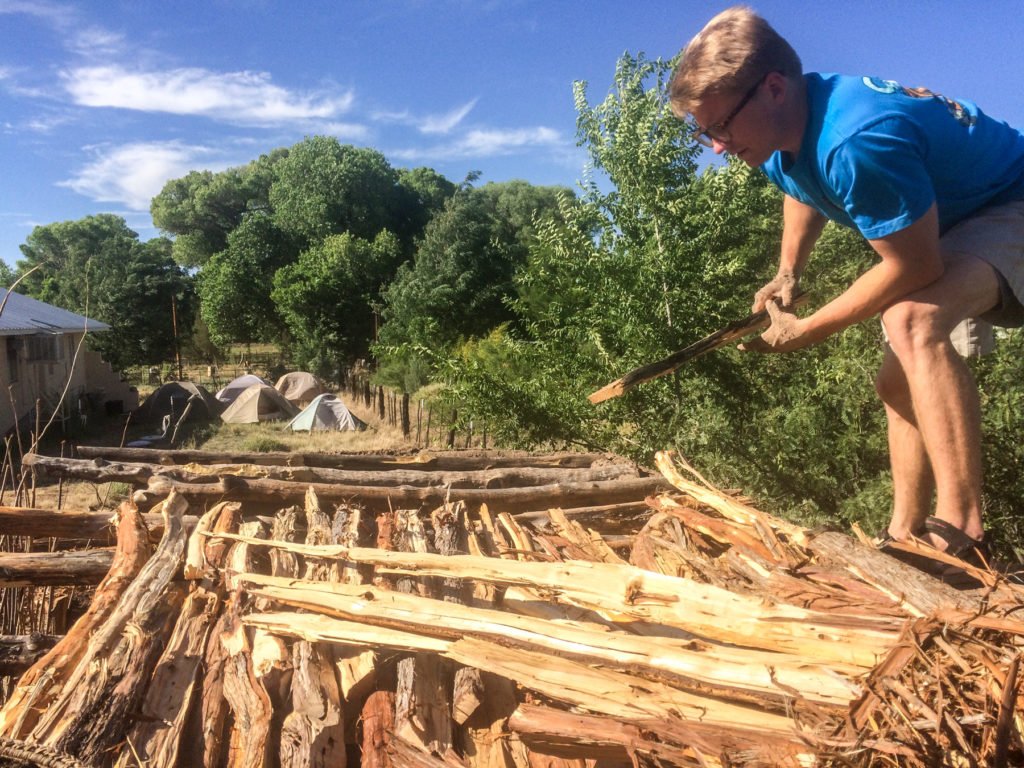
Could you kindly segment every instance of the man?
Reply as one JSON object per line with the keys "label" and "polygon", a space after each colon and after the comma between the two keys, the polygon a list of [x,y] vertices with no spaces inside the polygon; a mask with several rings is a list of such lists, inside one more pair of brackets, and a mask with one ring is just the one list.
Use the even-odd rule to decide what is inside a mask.
{"label": "man", "polygon": [[[727,152],[764,171],[784,193],[784,225],[778,274],[755,295],[753,310],[767,306],[773,323],[763,336],[742,348],[762,352],[786,352],[810,345],[880,313],[887,340],[884,361],[874,383],[886,410],[894,489],[893,515],[882,545],[915,537],[966,560],[980,562],[990,557],[982,523],[980,409],[977,388],[961,355],[978,354],[991,349],[993,324],[1016,328],[1024,322],[1024,135],[982,113],[974,104],[872,78],[803,73],[799,56],[763,19],[745,7],[734,7],[716,16],[685,48],[670,88],[674,113],[694,124],[695,137],[718,153]],[[776,304],[788,305],[826,220],[858,229],[881,259],[838,297],[802,319]],[[929,558],[916,558],[914,564],[952,578]],[[897,549],[889,553],[911,560]]]}

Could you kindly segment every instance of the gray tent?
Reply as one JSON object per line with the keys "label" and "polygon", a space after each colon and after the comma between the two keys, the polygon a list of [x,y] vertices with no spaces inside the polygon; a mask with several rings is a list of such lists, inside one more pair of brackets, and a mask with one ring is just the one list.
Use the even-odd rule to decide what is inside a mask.
{"label": "gray tent", "polygon": [[342,401],[333,394],[324,394],[318,396],[284,428],[296,431],[331,430],[335,431],[363,430],[368,426],[352,414]]}
{"label": "gray tent", "polygon": [[283,397],[273,386],[264,383],[252,385],[241,393],[221,415],[221,419],[228,423],[251,423],[282,420],[298,415],[299,409]]}
{"label": "gray tent", "polygon": [[213,418],[221,412],[223,405],[204,387],[188,381],[166,382],[148,396],[140,407],[140,414],[144,421],[159,422],[163,416],[174,413],[175,418],[180,415],[190,398],[195,397],[196,403],[191,410],[191,417]]}

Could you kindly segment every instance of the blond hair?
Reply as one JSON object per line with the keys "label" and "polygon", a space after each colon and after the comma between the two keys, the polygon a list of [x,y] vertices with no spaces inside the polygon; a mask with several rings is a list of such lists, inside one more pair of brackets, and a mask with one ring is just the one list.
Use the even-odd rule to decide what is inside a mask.
{"label": "blond hair", "polygon": [[681,53],[680,62],[668,89],[673,112],[683,118],[710,93],[741,93],[769,73],[776,72],[788,77],[802,76],[802,63],[792,47],[760,16],[746,6],[734,6],[716,15],[690,42]]}

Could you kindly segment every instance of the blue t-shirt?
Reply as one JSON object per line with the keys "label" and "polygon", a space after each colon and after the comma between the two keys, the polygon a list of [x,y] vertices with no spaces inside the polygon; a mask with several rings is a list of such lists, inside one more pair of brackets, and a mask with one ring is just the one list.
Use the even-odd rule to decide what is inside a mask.
{"label": "blue t-shirt", "polygon": [[868,239],[883,237],[911,225],[936,202],[941,233],[983,207],[1024,198],[1024,135],[1005,123],[986,116],[972,101],[955,101],[923,89],[907,89],[893,82],[873,78],[811,73],[807,75],[808,119],[799,154],[795,161],[789,153],[775,152],[761,168],[786,194],[816,208],[829,219],[858,230]]}

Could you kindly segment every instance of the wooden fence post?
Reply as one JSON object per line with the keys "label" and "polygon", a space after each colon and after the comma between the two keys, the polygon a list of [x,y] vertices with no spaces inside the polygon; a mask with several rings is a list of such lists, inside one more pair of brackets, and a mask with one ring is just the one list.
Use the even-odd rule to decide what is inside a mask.
{"label": "wooden fence post", "polygon": [[402,399],[401,420],[403,436],[408,437],[411,431],[409,403],[409,393],[403,393]]}
{"label": "wooden fence post", "polygon": [[456,426],[458,415],[457,409],[453,409],[451,417],[451,425],[446,445],[449,449],[453,449],[454,447],[456,432]]}

